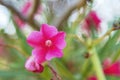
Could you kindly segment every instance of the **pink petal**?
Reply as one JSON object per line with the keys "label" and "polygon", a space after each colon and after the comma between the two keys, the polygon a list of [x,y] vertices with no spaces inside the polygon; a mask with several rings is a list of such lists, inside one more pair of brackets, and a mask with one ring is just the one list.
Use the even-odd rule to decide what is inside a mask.
{"label": "pink petal", "polygon": [[94,25],[97,31],[98,30],[100,29],[100,26],[99,26],[101,22],[100,18],[98,16],[95,11],[91,11],[86,18],[86,21],[89,26],[93,26]]}
{"label": "pink petal", "polygon": [[29,10],[32,5],[32,3],[31,2],[27,2],[23,7],[22,12],[24,15],[28,15],[27,14]]}
{"label": "pink petal", "polygon": [[62,50],[61,50],[57,48],[53,48],[55,49],[50,49],[46,54],[46,58],[45,56],[46,60],[51,60],[53,58],[57,58],[55,57],[60,58],[63,56]]}
{"label": "pink petal", "polygon": [[54,45],[60,49],[66,48],[64,47],[66,46],[65,37],[66,36],[65,32],[60,32],[52,38],[52,41]]}
{"label": "pink petal", "polygon": [[36,70],[32,71],[38,73],[43,72],[44,68],[41,64],[36,63],[35,66],[36,64]]}
{"label": "pink petal", "polygon": [[96,28],[99,28],[99,25],[101,21],[99,17],[98,16],[95,11],[91,11],[90,13],[90,17],[91,16],[93,21],[96,26]]}
{"label": "pink petal", "polygon": [[32,52],[32,56],[36,57],[35,58],[35,61],[39,63],[41,63],[45,61],[45,59],[46,51],[43,49],[39,48],[35,48]]}
{"label": "pink petal", "polygon": [[42,46],[44,39],[44,38],[40,32],[36,31],[33,32],[28,36],[27,41],[30,46],[34,47],[38,47]]}
{"label": "pink petal", "polygon": [[44,36],[48,39],[56,35],[58,32],[56,28],[56,27],[46,24],[42,24],[40,32],[42,32]]}

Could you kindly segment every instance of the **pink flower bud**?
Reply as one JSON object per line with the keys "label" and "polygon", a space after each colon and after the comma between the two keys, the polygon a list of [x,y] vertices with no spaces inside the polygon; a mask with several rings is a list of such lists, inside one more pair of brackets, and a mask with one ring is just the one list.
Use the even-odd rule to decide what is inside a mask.
{"label": "pink flower bud", "polygon": [[38,72],[43,72],[43,68],[44,69],[42,65],[36,62],[34,57],[32,56],[30,57],[29,57],[25,64],[25,68],[29,71],[34,72],[40,73]]}

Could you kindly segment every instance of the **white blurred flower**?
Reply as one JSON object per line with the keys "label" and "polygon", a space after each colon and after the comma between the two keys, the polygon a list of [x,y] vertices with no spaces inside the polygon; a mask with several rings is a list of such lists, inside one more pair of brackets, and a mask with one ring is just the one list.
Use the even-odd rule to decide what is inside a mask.
{"label": "white blurred flower", "polygon": [[12,21],[10,21],[8,25],[7,23],[7,25],[4,29],[5,33],[9,34],[10,35],[14,35],[16,32],[15,28]]}
{"label": "white blurred flower", "polygon": [[0,29],[4,29],[5,28],[9,21],[10,14],[6,8],[4,6],[0,5]]}

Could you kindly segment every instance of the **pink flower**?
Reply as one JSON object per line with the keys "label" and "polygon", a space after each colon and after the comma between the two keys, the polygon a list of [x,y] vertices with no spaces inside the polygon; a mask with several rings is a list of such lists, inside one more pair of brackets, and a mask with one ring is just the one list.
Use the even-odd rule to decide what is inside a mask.
{"label": "pink flower", "polygon": [[83,30],[84,28],[85,34],[89,35],[92,27],[96,29],[97,30],[101,29],[100,28],[100,25],[101,21],[99,17],[97,15],[95,11],[93,11],[89,12],[89,13],[83,22],[82,26]]}
{"label": "pink flower", "polygon": [[61,58],[63,55],[62,49],[64,49],[66,45],[65,38],[65,34],[66,36],[65,32],[62,31],[58,32],[56,28],[53,26],[45,24],[42,24],[41,29],[40,31],[35,31],[30,34],[27,39],[28,44],[34,48],[32,52],[32,56],[35,56],[35,60],[37,63],[41,63],[47,60],[51,60],[53,58],[58,57],[56,58]]}
{"label": "pink flower", "polygon": [[116,61],[118,62],[115,62],[112,64],[107,65],[104,69],[104,73],[107,75],[119,76],[120,78],[120,61]]}
{"label": "pink flower", "polygon": [[91,76],[86,80],[97,80],[97,77],[95,76]]}
{"label": "pink flower", "polygon": [[[104,60],[103,65],[103,70],[105,75],[111,76],[115,76],[120,77],[120,61],[117,61],[113,63],[112,62],[110,58],[108,58]],[[91,76],[87,79],[90,80],[97,80],[97,77],[95,76]]]}
{"label": "pink flower", "polygon": [[42,72],[44,68],[43,67],[42,65],[36,62],[35,61],[35,57],[31,56],[32,57],[29,57],[25,64],[25,68],[29,71],[34,72]]}

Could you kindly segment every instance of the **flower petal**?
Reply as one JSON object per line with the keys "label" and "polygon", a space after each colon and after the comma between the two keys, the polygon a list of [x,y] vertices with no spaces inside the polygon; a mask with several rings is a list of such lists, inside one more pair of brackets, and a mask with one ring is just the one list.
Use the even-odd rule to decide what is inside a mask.
{"label": "flower petal", "polygon": [[63,31],[60,32],[52,38],[52,41],[54,45],[60,49],[66,48],[64,47],[66,46],[65,37],[66,36],[65,32],[61,32]]}
{"label": "flower petal", "polygon": [[45,60],[51,60],[53,58],[58,57],[56,58],[61,58],[63,55],[62,50],[61,50],[57,48],[53,48],[55,49],[50,49],[47,53],[45,58],[47,59]]}
{"label": "flower petal", "polygon": [[44,36],[48,39],[52,37],[58,33],[57,29],[56,28],[56,27],[46,24],[42,24],[40,32],[42,32]]}
{"label": "flower petal", "polygon": [[43,72],[44,68],[41,64],[35,63],[36,68],[37,69],[32,72],[40,73]]}
{"label": "flower petal", "polygon": [[47,52],[43,49],[39,48],[35,48],[32,52],[32,56],[36,57],[35,58],[35,60],[37,63],[41,63],[45,61],[45,57],[46,53],[44,52]]}
{"label": "flower petal", "polygon": [[40,32],[36,31],[33,32],[28,36],[27,41],[30,46],[35,47],[40,47],[42,42],[44,41],[44,38]]}

